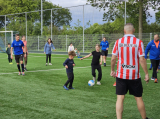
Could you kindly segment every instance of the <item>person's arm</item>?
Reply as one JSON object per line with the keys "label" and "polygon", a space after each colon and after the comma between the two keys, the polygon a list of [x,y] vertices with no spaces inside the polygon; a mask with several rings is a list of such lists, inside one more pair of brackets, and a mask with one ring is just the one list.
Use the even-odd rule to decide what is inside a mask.
{"label": "person's arm", "polygon": [[109,42],[107,40],[107,49],[105,50],[108,50],[109,46]]}
{"label": "person's arm", "polygon": [[143,70],[145,74],[145,79],[144,79],[146,82],[147,84],[149,81],[149,74],[148,73],[146,60],[143,56],[141,57],[140,58],[140,63]]}
{"label": "person's arm", "polygon": [[68,53],[70,50],[70,45],[68,48]]}
{"label": "person's arm", "polygon": [[47,44],[45,44],[44,49],[44,55],[46,52],[46,48]]}
{"label": "person's arm", "polygon": [[11,59],[13,59],[13,55],[12,57],[13,51],[14,44],[13,41],[11,47],[10,51],[11,55]]}
{"label": "person's arm", "polygon": [[90,54],[82,58],[79,59],[82,60],[91,56],[92,56],[92,53],[90,53]]}
{"label": "person's arm", "polygon": [[26,47],[25,45],[26,49],[26,53],[28,54],[27,44],[27,40],[26,42]]}
{"label": "person's arm", "polygon": [[12,57],[13,51],[13,47],[11,47],[11,52],[10,50],[11,54],[11,59],[13,59],[13,55]]}
{"label": "person's arm", "polygon": [[101,41],[100,46],[102,46],[102,42]]}
{"label": "person's arm", "polygon": [[102,56],[101,54],[100,58],[101,62],[100,60],[100,65],[102,65]]}
{"label": "person's arm", "polygon": [[147,59],[147,55],[151,47],[151,42],[149,42],[145,50],[145,59]]}
{"label": "person's arm", "polygon": [[25,47],[23,42],[22,41],[22,46],[24,50],[24,57],[26,57],[26,47]]}
{"label": "person's arm", "polygon": [[73,61],[73,66],[75,66],[74,59]]}
{"label": "person's arm", "polygon": [[55,48],[53,44],[51,43],[52,48],[55,50]]}
{"label": "person's arm", "polygon": [[63,64],[64,67],[65,65],[65,68],[68,68],[67,64],[68,60],[67,58]]}
{"label": "person's arm", "polygon": [[6,52],[8,55],[8,48],[6,48]]}
{"label": "person's arm", "polygon": [[116,57],[116,55],[112,55],[111,62],[111,74],[110,75],[115,78],[116,77],[116,73],[115,73],[114,69],[116,62],[117,55]]}
{"label": "person's arm", "polygon": [[115,43],[115,44],[112,51],[111,65],[111,71],[110,75],[115,78],[116,76],[116,72],[115,74],[114,68],[116,63],[116,59],[118,55],[118,39]]}

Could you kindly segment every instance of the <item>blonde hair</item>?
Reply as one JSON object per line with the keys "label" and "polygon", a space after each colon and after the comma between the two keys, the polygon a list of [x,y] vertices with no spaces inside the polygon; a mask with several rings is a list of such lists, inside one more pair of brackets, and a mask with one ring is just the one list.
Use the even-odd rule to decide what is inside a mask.
{"label": "blonde hair", "polygon": [[98,44],[96,44],[95,48],[97,45],[100,49],[100,45]]}
{"label": "blonde hair", "polygon": [[76,55],[75,51],[70,51],[69,50],[68,55],[75,56],[76,56]]}
{"label": "blonde hair", "polygon": [[134,29],[134,27],[132,23],[128,23],[124,26],[124,30],[127,32],[132,32]]}

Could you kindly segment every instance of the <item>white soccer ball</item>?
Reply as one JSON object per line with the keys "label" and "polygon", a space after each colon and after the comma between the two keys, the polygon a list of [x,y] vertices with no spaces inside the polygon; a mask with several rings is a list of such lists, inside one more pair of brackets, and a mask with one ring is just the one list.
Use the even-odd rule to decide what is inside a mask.
{"label": "white soccer ball", "polygon": [[89,80],[88,83],[89,86],[94,86],[95,82],[93,80]]}

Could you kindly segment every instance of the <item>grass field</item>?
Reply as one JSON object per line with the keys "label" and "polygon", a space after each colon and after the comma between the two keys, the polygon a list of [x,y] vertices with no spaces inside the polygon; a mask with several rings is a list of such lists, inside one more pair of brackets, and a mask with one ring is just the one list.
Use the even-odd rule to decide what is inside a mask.
{"label": "grass field", "polygon": [[[87,83],[92,78],[91,73],[91,58],[81,61],[77,58],[73,59],[76,64],[74,68],[75,79],[74,80],[73,87],[76,89],[67,91],[62,88],[67,79],[66,71],[62,64],[68,56],[66,55],[52,55],[52,66],[45,66],[45,54],[29,54],[27,67],[28,69],[25,76],[18,76],[18,73],[15,61],[13,61],[14,65],[9,65],[6,54],[0,53],[0,60],[1,61],[0,68],[0,119],[116,119],[115,106],[116,100],[115,87],[112,86],[115,80],[115,79],[110,76],[110,58],[107,59],[107,67],[102,67],[102,77],[101,86],[96,85],[90,88]],[[147,116],[154,119],[160,119],[160,83],[155,84],[152,80],[147,84],[142,80],[144,89],[143,97],[146,109]],[[124,106],[123,119],[141,119],[140,115],[137,108],[136,103],[133,96],[127,94],[124,102]],[[144,73],[141,68],[141,73],[142,79],[144,78]],[[149,71],[150,77],[152,72],[153,71]],[[160,77],[160,73],[158,73],[158,77]]]}

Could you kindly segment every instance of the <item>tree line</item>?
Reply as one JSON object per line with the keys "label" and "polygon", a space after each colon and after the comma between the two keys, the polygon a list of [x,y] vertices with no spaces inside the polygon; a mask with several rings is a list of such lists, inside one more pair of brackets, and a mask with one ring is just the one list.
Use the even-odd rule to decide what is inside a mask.
{"label": "tree line", "polygon": [[[96,7],[98,9],[104,9],[108,8],[108,11],[103,14],[103,21],[107,22],[103,24],[99,24],[97,23],[91,24],[89,20],[86,24],[85,22],[85,28],[84,33],[87,34],[104,34],[123,33],[124,19],[124,2],[118,1],[114,2],[111,0],[111,2],[106,2],[106,0],[104,0],[104,4],[103,2],[99,4],[95,3],[97,1],[95,0],[86,0],[86,2],[94,3],[96,4],[92,4],[92,7]],[[155,10],[159,10],[159,8],[160,2],[156,0],[128,0],[127,4],[127,22],[132,22],[135,27],[135,31],[136,33],[140,33],[138,37],[142,37],[141,33],[145,33],[156,32],[160,31],[160,10],[156,14],[156,21],[153,23],[149,24],[148,17],[152,17],[149,11],[150,7],[151,8]],[[63,8],[59,6],[45,0],[43,0],[43,9],[54,9],[52,12],[52,34],[55,35],[64,35],[83,34],[83,27],[79,24],[81,24],[81,22],[78,18],[76,24],[71,26],[72,18],[72,14],[68,8]],[[0,15],[12,14],[17,13],[28,12],[38,10],[42,9],[41,8],[41,0],[11,0],[1,0],[0,3]],[[18,31],[19,31],[20,35],[25,35],[26,33],[26,24],[25,13],[21,14],[11,15],[7,15],[6,20],[7,30]],[[41,35],[41,24],[40,11],[38,12],[27,13],[27,36]],[[51,10],[47,10],[43,12],[43,35],[47,36],[51,34]],[[4,32],[5,21],[4,16],[0,16],[0,30]]]}

